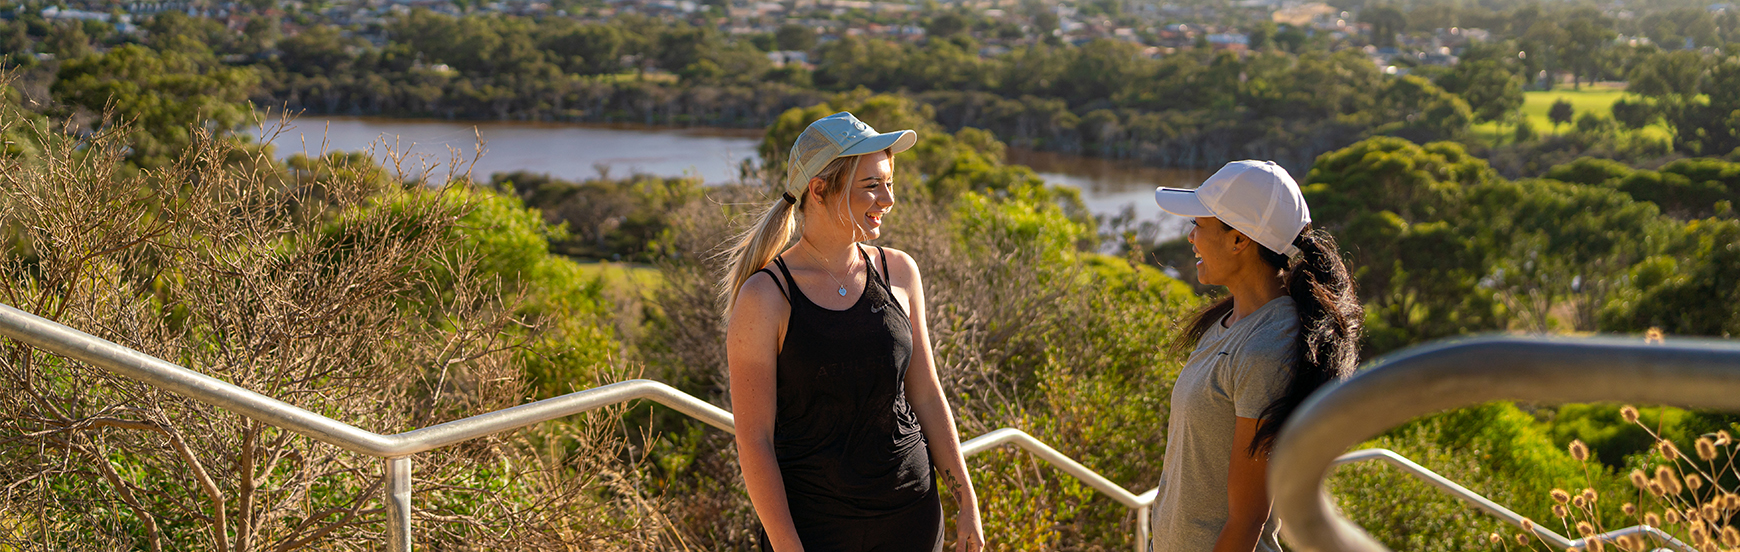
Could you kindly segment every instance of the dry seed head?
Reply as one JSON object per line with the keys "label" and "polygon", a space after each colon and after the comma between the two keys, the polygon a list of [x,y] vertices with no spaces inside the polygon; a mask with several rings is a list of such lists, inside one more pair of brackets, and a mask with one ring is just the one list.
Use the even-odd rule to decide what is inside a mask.
{"label": "dry seed head", "polygon": [[1551,490],[1549,494],[1553,500],[1560,504],[1564,504],[1570,501],[1571,498],[1568,492],[1562,489],[1555,488]]}
{"label": "dry seed head", "polygon": [[1684,513],[1684,518],[1690,521],[1698,521],[1702,519],[1699,510],[1696,508],[1687,508]]}
{"label": "dry seed head", "polygon": [[1678,459],[1679,455],[1677,450],[1671,441],[1663,440],[1658,443],[1658,450],[1666,459],[1672,461]]}
{"label": "dry seed head", "polygon": [[1521,525],[1522,529],[1526,532],[1533,533],[1534,531],[1535,523],[1531,519],[1523,518]]}
{"label": "dry seed head", "polygon": [[1680,521],[1680,516],[1677,510],[1667,510],[1665,514],[1665,519],[1668,524],[1678,524]]}
{"label": "dry seed head", "polygon": [[1659,498],[1663,496],[1665,492],[1665,488],[1661,485],[1659,481],[1650,481],[1648,484],[1648,489],[1651,494]]}
{"label": "dry seed head", "polygon": [[[1575,527],[1579,534],[1585,537],[1591,536],[1595,533],[1593,525],[1586,521],[1578,521]],[[1587,544],[1593,545],[1596,541],[1591,541]]]}
{"label": "dry seed head", "polygon": [[1721,532],[1721,540],[1724,545],[1731,548],[1735,548],[1740,547],[1740,529],[1737,529],[1733,526],[1724,526]]}
{"label": "dry seed head", "polygon": [[1515,539],[1519,545],[1525,546],[1529,546],[1529,539],[1527,535],[1522,533],[1515,534]]}
{"label": "dry seed head", "polygon": [[1659,466],[1656,471],[1656,482],[1660,484],[1666,494],[1678,495],[1681,490],[1680,482],[1673,470],[1667,466]]}
{"label": "dry seed head", "polygon": [[1685,476],[1684,481],[1687,487],[1695,492],[1702,487],[1703,482],[1700,476],[1696,474],[1689,474]]}
{"label": "dry seed head", "polygon": [[1733,440],[1730,434],[1725,430],[1720,430],[1716,432],[1717,437],[1715,441],[1715,445],[1720,446],[1726,446],[1732,442]]}
{"label": "dry seed head", "polygon": [[1646,343],[1660,343],[1664,342],[1665,333],[1659,328],[1652,327],[1647,330],[1645,334]]}
{"label": "dry seed head", "polygon": [[1646,549],[1646,543],[1642,538],[1635,535],[1624,535],[1619,542],[1621,547],[1627,550],[1640,551]]}
{"label": "dry seed head", "polygon": [[1700,437],[1695,443],[1697,453],[1702,460],[1707,461],[1711,461],[1715,459],[1717,454],[1714,441],[1706,437]]}
{"label": "dry seed head", "polygon": [[1589,552],[1603,552],[1605,544],[1602,540],[1595,539],[1587,541],[1586,545]]}
{"label": "dry seed head", "polygon": [[1740,495],[1732,494],[1725,494],[1722,498],[1723,502],[1723,509],[1728,510],[1740,510]]}
{"label": "dry seed head", "polygon": [[1713,503],[1709,503],[1702,506],[1700,510],[1701,519],[1709,520],[1713,522],[1720,520],[1719,509],[1715,507]]}
{"label": "dry seed head", "polygon": [[1690,536],[1694,545],[1695,546],[1702,547],[1709,543],[1708,537],[1707,535],[1700,526],[1694,526],[1690,531]]}
{"label": "dry seed head", "polygon": [[1662,525],[1660,516],[1654,512],[1649,512],[1644,515],[1644,524],[1651,527],[1659,527]]}
{"label": "dry seed head", "polygon": [[1574,439],[1569,445],[1569,453],[1576,461],[1583,462],[1587,460],[1589,452],[1587,445],[1581,441]]}
{"label": "dry seed head", "polygon": [[1623,504],[1622,511],[1627,515],[1635,515],[1637,510],[1634,504],[1628,502]]}
{"label": "dry seed head", "polygon": [[1596,502],[1598,498],[1597,492],[1591,488],[1587,488],[1582,491],[1581,495],[1584,500],[1589,503],[1592,504]]}
{"label": "dry seed head", "polygon": [[1629,478],[1634,487],[1640,489],[1647,489],[1649,481],[1648,476],[1641,469],[1634,469],[1629,473]]}
{"label": "dry seed head", "polygon": [[1564,518],[1569,516],[1569,510],[1562,504],[1554,504],[1552,507],[1552,513],[1557,517]]}
{"label": "dry seed head", "polygon": [[1489,540],[1491,544],[1496,545],[1501,544],[1502,538],[1496,533],[1489,533]]}
{"label": "dry seed head", "polygon": [[1629,423],[1636,423],[1639,418],[1639,413],[1637,409],[1630,405],[1626,405],[1621,408],[1620,413],[1623,420]]}
{"label": "dry seed head", "polygon": [[1573,505],[1578,508],[1586,508],[1588,504],[1584,497],[1580,495],[1573,497],[1572,502]]}

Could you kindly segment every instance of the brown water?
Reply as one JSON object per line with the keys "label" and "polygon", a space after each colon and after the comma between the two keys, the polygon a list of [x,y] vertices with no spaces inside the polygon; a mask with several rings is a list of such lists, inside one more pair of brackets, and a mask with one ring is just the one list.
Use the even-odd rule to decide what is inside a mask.
{"label": "brown water", "polygon": [[[738,180],[740,165],[755,161],[762,132],[756,129],[681,128],[623,124],[593,124],[453,121],[375,118],[305,116],[273,141],[281,158],[303,153],[326,151],[372,151],[377,159],[385,158],[387,148],[412,154],[411,167],[421,162],[437,180],[445,178],[447,162],[456,156],[470,160],[480,137],[485,151],[477,157],[471,173],[478,176],[522,170],[572,180],[594,177],[605,171],[618,176],[636,172],[664,176],[694,175],[713,185]],[[1157,222],[1164,238],[1181,234],[1184,220],[1161,212],[1152,199],[1155,186],[1196,187],[1209,171],[1154,168],[1131,162],[1010,148],[1008,161],[1030,166],[1050,183],[1078,187],[1090,210],[1108,219],[1130,209],[1138,221]]]}

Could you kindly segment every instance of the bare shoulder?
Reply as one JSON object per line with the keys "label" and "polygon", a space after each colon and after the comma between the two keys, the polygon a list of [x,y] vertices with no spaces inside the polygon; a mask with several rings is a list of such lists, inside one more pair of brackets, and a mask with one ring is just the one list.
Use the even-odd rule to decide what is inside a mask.
{"label": "bare shoulder", "polygon": [[886,255],[889,275],[892,280],[897,283],[909,282],[918,277],[920,273],[917,263],[911,256],[902,250],[891,248],[882,248]]}
{"label": "bare shoulder", "polygon": [[744,315],[753,316],[759,314],[776,314],[789,307],[781,282],[776,282],[774,277],[766,272],[757,272],[749,277],[739,289],[732,317],[733,321]]}

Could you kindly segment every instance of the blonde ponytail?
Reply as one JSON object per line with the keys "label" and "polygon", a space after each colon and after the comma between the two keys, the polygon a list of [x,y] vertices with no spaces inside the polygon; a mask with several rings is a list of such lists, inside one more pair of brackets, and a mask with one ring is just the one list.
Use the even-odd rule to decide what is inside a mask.
{"label": "blonde ponytail", "polygon": [[740,289],[749,278],[786,249],[796,226],[795,215],[796,206],[785,198],[790,197],[789,193],[781,197],[760,216],[755,225],[738,236],[733,246],[723,253],[728,259],[728,268],[720,284],[720,293],[725,305],[723,313],[724,320],[728,322],[735,305]]}

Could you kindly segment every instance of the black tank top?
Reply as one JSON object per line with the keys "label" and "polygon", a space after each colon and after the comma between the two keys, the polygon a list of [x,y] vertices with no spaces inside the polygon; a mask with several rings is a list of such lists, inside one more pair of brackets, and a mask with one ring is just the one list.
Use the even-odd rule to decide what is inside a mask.
{"label": "black tank top", "polygon": [[[854,305],[838,312],[813,304],[794,283],[783,259],[776,259],[792,309],[777,364],[777,398],[774,445],[793,518],[808,545],[811,536],[831,533],[843,523],[858,523],[936,507],[937,499],[927,445],[904,391],[904,380],[913,352],[911,323],[879,271],[869,268],[863,293]],[[857,250],[868,265],[869,260],[861,245]]]}

